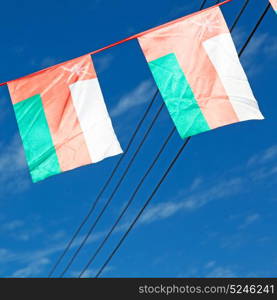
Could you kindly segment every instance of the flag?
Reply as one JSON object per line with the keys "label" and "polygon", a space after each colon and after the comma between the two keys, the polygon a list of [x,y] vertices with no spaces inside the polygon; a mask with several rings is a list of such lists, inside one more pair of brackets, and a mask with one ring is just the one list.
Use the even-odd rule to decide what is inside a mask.
{"label": "flag", "polygon": [[177,20],[142,33],[138,40],[160,92],[178,132],[183,139],[190,136],[232,123],[253,119],[264,119],[253,94],[244,71],[241,65],[231,36],[219,7],[214,7]]}
{"label": "flag", "polygon": [[105,158],[122,153],[121,148],[114,131],[103,97],[90,54],[81,57],[19,79],[8,82],[8,86],[12,101],[27,161],[33,182],[36,182],[50,176],[85,165],[97,162]]}
{"label": "flag", "polygon": [[273,8],[277,15],[277,0],[269,0]]}

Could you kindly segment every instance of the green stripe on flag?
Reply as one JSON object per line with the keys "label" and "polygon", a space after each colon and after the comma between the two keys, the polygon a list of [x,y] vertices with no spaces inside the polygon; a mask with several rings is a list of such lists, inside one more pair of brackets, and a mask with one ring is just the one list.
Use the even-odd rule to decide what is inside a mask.
{"label": "green stripe on flag", "polygon": [[174,53],[171,53],[150,62],[149,61],[149,66],[159,89],[179,134],[183,138],[210,130],[210,128],[195,98],[192,90],[182,70]]}
{"label": "green stripe on flag", "polygon": [[40,95],[36,95],[14,105],[14,109],[19,128],[20,133],[23,143],[24,149],[33,182],[36,182],[50,176],[61,172],[61,171],[56,152],[46,118],[42,102]]}

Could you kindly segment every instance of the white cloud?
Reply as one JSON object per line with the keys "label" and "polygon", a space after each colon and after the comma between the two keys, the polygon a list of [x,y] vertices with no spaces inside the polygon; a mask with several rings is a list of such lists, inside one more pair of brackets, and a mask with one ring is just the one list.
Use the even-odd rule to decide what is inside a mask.
{"label": "white cloud", "polygon": [[51,234],[50,239],[56,241],[60,240],[64,240],[66,237],[66,232],[63,230],[58,230],[60,231],[55,232],[57,233]]}
{"label": "white cloud", "polygon": [[0,177],[1,195],[2,197],[9,193],[17,193],[22,191],[26,189],[30,183],[30,179],[26,176],[26,172],[22,172],[26,169],[26,162],[24,153],[21,141],[17,134],[7,145],[1,145],[0,156]]}
{"label": "white cloud", "polygon": [[237,233],[227,236],[228,235],[224,235],[220,243],[220,245],[222,248],[235,249],[239,248],[243,245],[249,242],[249,238],[244,235],[240,232],[241,233]]}
{"label": "white cloud", "polygon": [[41,258],[29,264],[25,267],[17,270],[12,274],[12,278],[13,277],[19,278],[18,277],[22,278],[39,275],[45,268],[50,262],[50,260],[46,258]]}
{"label": "white cloud", "polygon": [[238,50],[239,48],[239,46],[242,45],[243,41],[244,41],[246,36],[246,32],[241,28],[236,28],[238,29],[232,32],[232,36],[234,43],[237,48]]}
{"label": "white cloud", "polygon": [[271,177],[276,180],[276,176],[272,176],[276,174],[277,174],[277,166],[275,163],[275,165],[263,167],[260,168],[255,170],[250,174],[253,180],[256,181],[260,181],[265,179],[269,177]]}
{"label": "white cloud", "polygon": [[236,277],[235,273],[228,267],[224,267],[218,266],[220,267],[216,267],[208,273],[205,277],[219,278],[226,277]]}
{"label": "white cloud", "polygon": [[[90,278],[95,277],[99,270],[97,269],[87,269],[81,277],[82,278]],[[112,266],[106,266],[102,272],[102,276],[114,270],[115,268]],[[80,273],[80,271],[74,271],[70,273],[70,276],[75,278],[79,277]]]}
{"label": "white cloud", "polygon": [[147,102],[149,102],[155,90],[152,80],[146,80],[142,82],[141,82],[137,87],[130,92],[125,95],[120,99],[118,103],[111,111],[111,116],[115,117],[119,116],[124,113],[137,106],[139,106]]}
{"label": "white cloud", "polygon": [[[277,55],[277,39],[275,36],[271,35],[267,32],[265,33],[257,32],[253,37],[242,55],[241,60],[247,73],[247,75],[252,76],[257,74],[261,72],[266,64],[256,64],[257,54],[265,60],[270,61],[276,59]],[[232,34],[233,39],[237,49],[241,49],[242,46],[246,40],[248,34],[243,27],[238,27]]]}
{"label": "white cloud", "polygon": [[0,248],[0,262],[3,263],[1,264],[6,263],[13,260],[14,258],[15,260],[16,255],[9,250],[4,248]]}
{"label": "white cloud", "polygon": [[103,56],[96,56],[93,58],[94,64],[96,68],[96,71],[98,74],[104,71],[109,68],[110,65],[113,59],[113,56],[110,54],[106,54]]}
{"label": "white cloud", "polygon": [[276,58],[277,54],[277,37],[275,36],[270,36],[268,41],[264,44],[264,53],[270,57],[271,58]]}
{"label": "white cloud", "polygon": [[14,238],[18,240],[24,241],[28,241],[36,237],[44,232],[43,229],[37,226],[35,226],[35,227],[27,229],[25,229],[19,232],[15,232],[13,235]]}
{"label": "white cloud", "polygon": [[216,263],[215,261],[210,261],[203,267],[208,269],[214,267]]}
{"label": "white cloud", "polygon": [[12,231],[21,227],[24,225],[24,222],[20,220],[15,220],[13,221],[12,221],[5,223],[1,226],[1,229],[5,231]]}
{"label": "white cloud", "polygon": [[242,229],[250,225],[260,219],[260,215],[258,213],[254,213],[256,214],[253,214],[246,216],[244,222],[238,227],[241,229]]}
{"label": "white cloud", "polygon": [[263,70],[265,64],[257,64],[256,61],[257,55],[258,53],[260,57],[264,57],[264,59],[269,60],[269,61],[276,58],[277,56],[276,47],[277,49],[277,38],[272,36],[268,33],[256,33],[247,47],[242,57],[242,60],[244,64],[244,66],[247,71],[248,75],[255,75]]}
{"label": "white cloud", "polygon": [[252,156],[248,161],[247,165],[250,166],[252,166],[256,164],[263,164],[271,161],[277,158],[277,145],[273,145],[271,146],[260,153]]}
{"label": "white cloud", "polygon": [[269,160],[276,159],[277,157],[277,145],[274,145],[265,150],[263,154],[261,159],[263,163],[264,162],[268,162]]}
{"label": "white cloud", "polygon": [[193,191],[197,189],[199,187],[200,187],[203,182],[203,178],[201,177],[196,177],[193,181],[191,185],[190,190]]}
{"label": "white cloud", "polygon": [[[248,178],[246,177],[225,176],[225,178],[217,178],[208,182],[199,177],[192,181],[192,185],[185,190],[181,190],[176,196],[175,198],[169,201],[151,206],[145,212],[139,222],[140,225],[168,218],[180,212],[189,212],[200,208],[212,201],[224,199],[237,194],[244,190]],[[63,250],[66,245],[67,240],[63,237],[60,239],[66,242],[57,243],[61,234],[57,232],[57,241],[56,239],[53,245],[53,239],[50,245],[45,248],[23,253],[16,255],[4,251],[2,257],[6,256],[6,263],[12,261],[30,265],[34,262],[43,259],[48,259],[52,255]],[[240,235],[235,235],[222,242],[222,247],[237,247],[246,240]],[[267,149],[258,156],[265,162],[270,162],[275,156],[275,146]],[[232,274],[231,269],[218,267],[210,271],[209,275],[224,274]],[[96,232],[91,236],[87,242],[87,244],[98,240],[107,234],[107,230],[100,232]],[[247,226],[258,220],[260,216],[257,214],[247,215],[244,221]],[[130,223],[126,222],[116,228],[115,233],[120,233],[126,230]],[[81,236],[73,243],[73,248],[79,246],[85,236]],[[255,158],[253,165],[255,168],[260,165]],[[211,262],[206,267],[211,269],[216,264]],[[240,171],[247,166],[240,166]],[[0,260],[1,258],[1,250],[0,252]]]}
{"label": "white cloud", "polygon": [[233,270],[234,267],[224,266],[217,265],[216,261],[213,260],[208,262],[202,266],[194,267],[197,266],[197,262],[192,268],[189,268],[187,272],[183,273],[180,277],[200,277],[200,278],[204,277],[209,278],[207,277],[215,278],[236,277],[238,277],[237,276]]}
{"label": "white cloud", "polygon": [[42,68],[46,68],[54,65],[58,63],[58,59],[56,58],[50,57],[46,57],[44,58],[43,58],[40,64],[40,65]]}
{"label": "white cloud", "polygon": [[179,195],[176,200],[155,205],[146,210],[140,219],[140,223],[149,223],[157,220],[164,219],[170,217],[178,212],[183,211],[188,211],[197,209],[205,205],[211,201],[222,199],[238,193],[243,187],[243,180],[237,177],[238,178],[233,178],[219,182],[214,183],[209,186],[204,185],[199,187],[199,189],[197,192],[193,192],[181,191]]}
{"label": "white cloud", "polygon": [[39,60],[35,59],[31,59],[30,64],[32,66],[37,67],[42,69],[50,67],[59,63],[61,61],[57,58],[56,58],[49,56],[45,56],[47,57],[42,58]]}
{"label": "white cloud", "polygon": [[251,41],[245,50],[244,54],[246,57],[250,57],[253,58],[256,54],[258,52],[262,49],[265,44],[267,44],[267,40],[269,39],[269,34],[267,33],[260,33],[253,36],[253,37]]}
{"label": "white cloud", "polygon": [[274,178],[277,179],[273,175],[277,174],[277,166],[276,162],[277,156],[277,145],[273,145],[262,151],[259,153],[254,155],[249,159],[247,163],[247,167],[251,169],[250,176],[251,177],[253,181],[260,181],[270,177],[274,179]]}

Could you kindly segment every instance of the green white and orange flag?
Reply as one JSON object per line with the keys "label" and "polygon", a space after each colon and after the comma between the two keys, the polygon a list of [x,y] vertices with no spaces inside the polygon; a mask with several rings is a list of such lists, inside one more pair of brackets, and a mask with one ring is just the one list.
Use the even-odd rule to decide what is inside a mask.
{"label": "green white and orange flag", "polygon": [[273,8],[277,15],[277,0],[269,0]]}
{"label": "green white and orange flag", "polygon": [[232,38],[219,7],[215,7],[190,15],[142,33],[138,40],[154,78],[180,136],[183,138],[229,124],[252,119],[263,119],[263,118],[237,54]]}
{"label": "green white and orange flag", "polygon": [[19,79],[7,83],[11,97],[23,144],[27,161],[33,182],[36,182],[50,176],[85,165],[97,162],[105,158],[123,153],[114,131],[102,94],[90,54],[81,57]]}

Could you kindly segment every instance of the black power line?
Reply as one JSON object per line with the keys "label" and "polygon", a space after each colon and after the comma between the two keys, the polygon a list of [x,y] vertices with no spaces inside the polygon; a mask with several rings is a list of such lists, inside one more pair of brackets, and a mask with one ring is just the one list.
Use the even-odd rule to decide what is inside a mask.
{"label": "black power line", "polygon": [[236,18],[233,24],[230,29],[230,32],[232,32],[234,28],[237,24],[240,18],[247,6],[249,2],[249,0],[246,0],[242,8]]}
{"label": "black power line", "polygon": [[98,272],[95,277],[99,277],[99,276],[117,251],[128,235],[148,205],[154,196],[165,179],[177,160],[188,143],[190,139],[190,137],[189,136],[181,147],[176,155],[165,172],[153,191],[137,215],[121,239],[108,258],[102,266]]}
{"label": "black power line", "polygon": [[126,148],[124,152],[121,156],[110,175],[102,187],[100,191],[95,199],[92,204],[92,205],[87,214],[82,221],[75,232],[62,253],[49,273],[48,277],[51,277],[62,260],[70,248],[83,227],[87,222],[94,210],[101,197],[111,181],[114,176],[120,165],[130,148],[136,136],[147,116],[158,94],[158,89],[154,94],[143,116],[137,125],[137,126],[130,139]]}
{"label": "black power line", "polygon": [[247,46],[261,23],[269,9],[271,5],[269,2],[266,8],[260,17],[258,21],[254,27],[248,38],[246,42],[242,48],[239,53],[239,56],[241,56],[241,55],[244,51]]}
{"label": "black power line", "polygon": [[80,245],[74,253],[70,260],[61,274],[60,277],[63,277],[64,275],[72,264],[75,259],[80,251],[87,241],[100,219],[108,207],[115,195],[121,184],[126,176],[134,161],[136,157],[143,145],[152,129],[160,114],[164,106],[163,102],[159,109],[147,130],[137,149],[136,150],[128,164],[124,172],[120,178],[116,186],[107,201],[106,201],[104,206],[94,222],[90,227],[89,231],[88,232],[85,236]]}
{"label": "black power line", "polygon": [[[160,107],[158,112],[154,118],[142,141],[138,147],[134,155],[128,165],[124,173],[120,179],[117,185],[113,191],[111,195],[105,204],[103,208],[95,221],[90,228],[88,232],[82,241],[80,245],[74,253],[70,260],[61,274],[60,277],[63,277],[64,275],[72,264],[75,259],[82,248],[83,247],[90,236],[95,227],[109,205],[122,182],[126,175],[140,149],[149,133],[157,119],[164,105],[164,102]],[[68,250],[79,233],[84,224],[87,222],[88,218],[86,218],[86,220],[82,222],[82,224],[76,232],[64,252],[61,256],[58,262],[55,266],[57,266],[62,259],[65,255]],[[204,0],[200,8],[204,6],[206,2],[206,0]],[[158,92],[158,88],[156,92],[157,94]],[[101,191],[100,194],[102,195]]]}
{"label": "black power line", "polygon": [[[103,271],[112,258],[116,253],[130,232],[152,199],[165,179],[177,160],[187,144],[189,143],[190,137],[189,137],[181,147],[176,155],[165,172],[153,191],[150,196],[146,201],[141,209],[130,225],[127,230],[111,253],[95,276],[96,278],[100,276]],[[243,53],[250,41],[256,31],[264,18],[270,6],[270,4],[269,4],[259,19],[257,23],[247,39],[245,43],[241,49],[238,55],[240,57]],[[89,264],[87,264],[85,269],[82,270],[81,275],[84,273],[87,268],[88,268]]]}
{"label": "black power line", "polygon": [[[117,170],[128,151],[135,137],[146,117],[158,93],[158,90],[157,90],[150,103],[146,110],[144,115],[141,120],[138,124],[136,129],[133,134],[127,146],[125,151],[118,161],[111,174],[103,186],[92,205],[89,211],[82,221],[70,240],[66,246],[64,250],[54,265],[49,273],[48,277],[51,277],[55,271],[57,267],[65,256],[83,227],[87,222],[94,210],[102,195],[108,186]],[[204,0],[201,5],[200,10],[202,9],[207,1],[208,0]]]}
{"label": "black power line", "polygon": [[[130,199],[125,206],[120,215],[116,220],[110,231],[108,233],[102,242],[96,250],[89,261],[81,272],[79,277],[81,277],[86,270],[94,260],[114,230],[129,207],[133,201],[138,191],[151,170],[154,166],[158,159],[158,158],[170,139],[172,135],[174,130],[173,130],[168,137],[162,146],[162,148],[156,157],[138,185],[135,190]],[[245,3],[244,5],[241,9],[242,12],[239,13],[240,18],[245,8]],[[234,26],[233,25],[230,31],[234,30]],[[238,22],[238,18],[236,18],[235,22]],[[247,0],[246,0],[246,2],[247,4]]]}
{"label": "black power line", "polygon": [[106,235],[104,239],[84,268],[80,274],[79,277],[81,277],[96,257],[106,242],[109,238],[129,207],[132,203],[135,198],[135,197],[146,178],[151,171],[154,166],[159,159],[166,146],[176,130],[175,125],[174,127],[170,132],[158,153],[155,157],[148,169],[141,179],[139,183],[122,211],[107,235]]}
{"label": "black power line", "polygon": [[207,1],[208,0],[204,0],[201,5],[199,9],[200,10],[202,10],[204,7]]}

